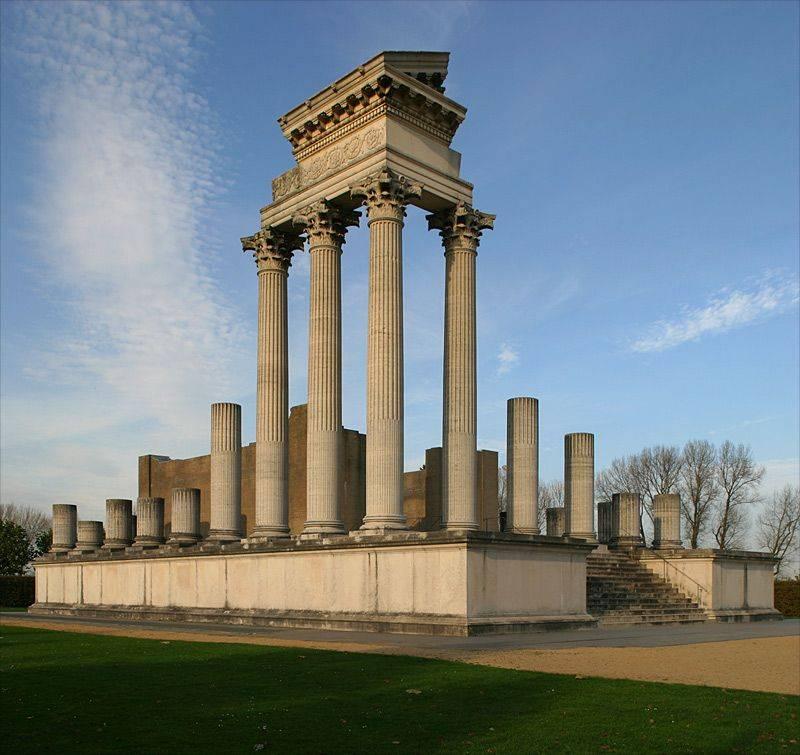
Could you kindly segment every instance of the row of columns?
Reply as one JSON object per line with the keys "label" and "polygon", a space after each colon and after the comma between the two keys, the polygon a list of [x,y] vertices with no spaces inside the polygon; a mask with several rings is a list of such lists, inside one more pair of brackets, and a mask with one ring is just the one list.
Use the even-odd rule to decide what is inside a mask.
{"label": "row of columns", "polygon": [[[626,492],[612,495],[612,501],[602,501],[597,503],[597,518],[598,542],[616,547],[640,547],[644,544],[641,532],[641,500],[640,495]],[[680,528],[680,497],[676,494],[657,494],[653,500],[653,513],[654,535],[652,546],[655,550],[682,548]],[[547,535],[558,537],[565,535],[565,507],[551,507],[546,510]]]}
{"label": "row of columns", "polygon": [[[311,264],[308,365],[307,510],[304,536],[345,533],[341,517],[342,399],[341,370],[341,255],[347,229],[358,225],[359,215],[322,199],[293,216],[293,231],[266,228],[242,240],[243,250],[253,252],[259,275],[255,514],[254,541],[288,536],[288,366],[287,281],[292,253],[303,247],[302,234],[307,238]],[[362,529],[375,532],[407,528],[403,508],[404,435],[402,233],[406,204],[422,195],[422,186],[385,169],[351,187],[351,196],[365,205],[370,233],[367,382],[366,513]],[[429,228],[441,234],[446,264],[443,411],[443,527],[451,529],[479,529],[476,479],[477,421],[475,260],[482,231],[493,227],[494,217],[462,204],[427,216]]]}
{"label": "row of columns", "polygon": [[106,499],[106,523],[92,520],[77,520],[77,506],[71,504],[53,504],[52,552],[59,553],[71,552],[86,553],[98,550],[123,550],[130,547],[143,549],[157,547],[164,544],[185,545],[197,543],[201,539],[200,522],[200,490],[193,488],[177,488],[172,491],[171,512],[171,534],[168,541],[165,537],[165,500],[159,497],[141,497],[137,499],[135,516],[133,512],[133,501],[129,499]]}

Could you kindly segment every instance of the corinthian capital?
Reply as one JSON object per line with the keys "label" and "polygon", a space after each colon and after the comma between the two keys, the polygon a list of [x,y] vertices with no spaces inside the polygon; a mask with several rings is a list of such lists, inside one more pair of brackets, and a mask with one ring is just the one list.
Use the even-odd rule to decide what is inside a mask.
{"label": "corinthian capital", "polygon": [[458,248],[477,250],[483,230],[493,228],[494,221],[496,216],[478,211],[466,203],[460,202],[452,208],[427,216],[429,230],[438,230],[443,240],[446,250]]}
{"label": "corinthian capital", "polygon": [[359,225],[360,214],[354,211],[342,209],[324,200],[320,200],[308,206],[296,214],[292,220],[294,224],[303,228],[308,238],[310,246],[328,245],[339,247],[344,243],[347,227]]}
{"label": "corinthian capital", "polygon": [[415,183],[387,168],[383,168],[379,173],[369,176],[351,188],[351,196],[360,199],[367,208],[370,221],[379,218],[401,220],[405,214],[405,206],[411,198],[420,197],[422,190],[422,184]]}
{"label": "corinthian capital", "polygon": [[299,234],[277,230],[273,228],[264,228],[256,234],[241,238],[243,251],[251,251],[260,272],[271,270],[287,273],[291,263],[291,259],[295,250],[303,250],[303,241]]}

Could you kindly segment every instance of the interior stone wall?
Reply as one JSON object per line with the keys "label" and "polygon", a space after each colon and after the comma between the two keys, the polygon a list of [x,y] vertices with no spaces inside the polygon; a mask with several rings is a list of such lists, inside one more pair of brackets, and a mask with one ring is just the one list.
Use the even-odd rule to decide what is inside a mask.
{"label": "interior stone wall", "polygon": [[[209,524],[210,456],[206,455],[185,459],[171,459],[166,456],[150,454],[139,457],[139,497],[163,497],[165,501],[165,527],[168,536],[171,522],[171,490],[177,487],[191,487],[200,489],[202,534],[207,536]],[[430,531],[439,529],[441,521],[442,448],[427,449],[424,469],[404,473],[404,510],[410,527],[415,530]],[[305,404],[291,408],[289,422],[289,524],[292,535],[301,533],[306,517],[306,444],[307,408]],[[360,528],[365,512],[365,462],[366,436],[356,430],[345,429],[343,441],[343,521],[348,532]],[[487,531],[498,531],[498,454],[494,451],[481,450],[477,453],[479,517],[481,528]],[[255,443],[242,448],[242,532],[247,536],[254,527],[254,483]]]}

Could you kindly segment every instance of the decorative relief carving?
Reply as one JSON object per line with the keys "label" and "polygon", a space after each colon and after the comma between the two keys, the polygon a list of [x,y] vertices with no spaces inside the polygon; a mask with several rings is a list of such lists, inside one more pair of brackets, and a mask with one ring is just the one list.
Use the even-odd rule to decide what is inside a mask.
{"label": "decorative relief carving", "polygon": [[405,214],[405,206],[411,198],[420,197],[422,192],[422,185],[411,181],[389,169],[385,168],[378,173],[368,177],[351,188],[351,196],[360,199],[367,208],[370,220],[381,218],[387,218],[402,220]]}
{"label": "decorative relief carving", "polygon": [[308,237],[310,250],[314,247],[321,246],[335,246],[341,248],[344,242],[347,227],[359,225],[360,213],[350,210],[345,210],[324,200],[319,200],[299,211],[292,219],[293,224],[302,228]]}
{"label": "decorative relief carving", "polygon": [[304,165],[299,165],[274,179],[272,185],[273,201],[276,201],[309,185],[353,162],[364,154],[384,144],[386,140],[385,127],[377,126],[334,146]]}
{"label": "decorative relief carving", "polygon": [[272,228],[266,228],[253,235],[241,238],[242,247],[244,252],[251,251],[260,272],[271,270],[288,273],[294,250],[303,250],[303,239],[299,234],[276,230]]}
{"label": "decorative relief carving", "polygon": [[496,216],[475,210],[472,206],[465,203],[461,202],[447,210],[426,216],[430,230],[439,230],[444,244],[446,253],[452,249],[464,249],[473,251],[477,250],[483,229],[492,229]]}

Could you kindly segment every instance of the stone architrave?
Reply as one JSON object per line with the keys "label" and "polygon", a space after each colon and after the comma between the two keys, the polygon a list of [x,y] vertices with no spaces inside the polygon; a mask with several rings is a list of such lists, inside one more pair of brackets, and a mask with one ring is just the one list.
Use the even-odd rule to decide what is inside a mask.
{"label": "stone architrave", "polygon": [[341,515],[341,494],[343,488],[341,474],[342,443],[341,326],[341,255],[347,227],[358,225],[358,213],[341,209],[325,201],[317,201],[294,216],[294,223],[307,234],[311,261],[308,367],[307,484],[307,513],[303,535],[343,534],[345,530]]}
{"label": "stone architrave", "polygon": [[53,504],[52,509],[52,518],[53,522],[52,531],[52,543],[50,551],[54,553],[66,552],[71,550],[75,547],[77,540],[77,507],[72,504]]}
{"label": "stone architrave", "polygon": [[129,499],[106,499],[106,523],[105,540],[102,547],[108,550],[123,549],[131,545],[133,538],[132,508],[134,503]]}
{"label": "stone architrave", "polygon": [[565,511],[564,507],[550,507],[546,509],[546,535],[550,537],[563,537],[565,530]]}
{"label": "stone architrave", "polygon": [[643,543],[641,533],[641,524],[640,495],[633,493],[625,492],[612,495],[612,536],[610,544],[614,547],[629,548],[641,547]]}
{"label": "stone architrave", "polygon": [[377,174],[370,176],[352,188],[351,195],[361,200],[367,209],[370,246],[367,364],[366,512],[362,530],[377,531],[407,528],[403,507],[404,420],[403,415],[403,288],[402,235],[405,207],[409,200],[421,196],[422,187],[385,168]]}
{"label": "stone architrave", "polygon": [[196,488],[173,488],[171,502],[171,531],[168,543],[172,545],[193,545],[201,539],[200,510],[200,490]]}
{"label": "stone architrave", "polygon": [[507,526],[510,531],[525,534],[540,534],[538,519],[538,469],[539,465],[538,440],[538,400],[531,397],[508,398],[507,407],[507,454],[508,466],[507,489],[508,494],[507,513]]}
{"label": "stone architrave", "polygon": [[93,552],[99,550],[103,544],[104,536],[104,532],[103,523],[99,521],[78,520],[77,525],[77,540],[73,552],[77,554]]}
{"label": "stone architrave", "polygon": [[298,234],[266,228],[256,234],[241,239],[243,250],[252,252],[258,268],[258,331],[256,415],[255,502],[255,526],[248,540],[258,542],[289,535],[288,510],[288,421],[289,405],[287,291],[287,279],[293,251],[304,248],[302,240]]}
{"label": "stone architrave", "polygon": [[612,522],[611,501],[600,501],[597,505],[597,521],[598,541],[602,544],[608,544],[612,537]]}
{"label": "stone architrave", "polygon": [[157,497],[138,497],[137,502],[137,529],[134,544],[141,547],[156,547],[165,543],[164,532],[164,513],[165,503],[163,498]]}
{"label": "stone architrave", "polygon": [[654,532],[653,549],[674,549],[683,547],[680,534],[680,521],[681,515],[680,498],[679,494],[658,494],[653,497],[653,514]]}
{"label": "stone architrave", "polygon": [[594,521],[594,435],[590,433],[569,433],[564,437],[564,494],[566,523],[565,536],[595,541]]}
{"label": "stone architrave", "polygon": [[233,403],[216,403],[211,405],[210,499],[210,525],[208,540],[216,542],[233,542],[241,540],[241,406]]}
{"label": "stone architrave", "polygon": [[443,460],[442,521],[445,529],[479,530],[477,499],[477,406],[476,319],[476,259],[482,231],[493,228],[495,216],[481,212],[462,202],[447,210],[427,216],[430,230],[438,230],[442,238],[446,263],[443,392]]}

